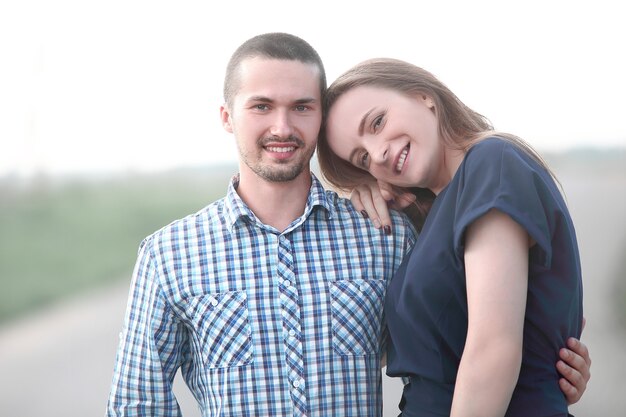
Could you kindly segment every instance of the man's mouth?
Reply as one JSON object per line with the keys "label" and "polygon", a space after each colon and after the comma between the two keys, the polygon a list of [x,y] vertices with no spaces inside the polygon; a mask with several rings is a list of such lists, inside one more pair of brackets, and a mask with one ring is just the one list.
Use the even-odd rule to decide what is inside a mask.
{"label": "man's mouth", "polygon": [[297,148],[294,146],[286,146],[282,147],[276,146],[267,146],[269,147],[264,148],[270,152],[277,153],[285,153],[292,152]]}
{"label": "man's mouth", "polygon": [[395,168],[397,172],[401,172],[406,160],[409,150],[409,146],[406,146],[402,151],[399,157]]}

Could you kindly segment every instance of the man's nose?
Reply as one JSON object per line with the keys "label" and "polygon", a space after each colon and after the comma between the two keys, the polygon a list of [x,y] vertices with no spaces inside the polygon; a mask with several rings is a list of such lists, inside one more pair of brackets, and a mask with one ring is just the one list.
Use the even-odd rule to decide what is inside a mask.
{"label": "man's nose", "polygon": [[293,133],[293,127],[289,111],[285,110],[278,110],[274,114],[270,133],[274,136],[281,137],[290,137]]}

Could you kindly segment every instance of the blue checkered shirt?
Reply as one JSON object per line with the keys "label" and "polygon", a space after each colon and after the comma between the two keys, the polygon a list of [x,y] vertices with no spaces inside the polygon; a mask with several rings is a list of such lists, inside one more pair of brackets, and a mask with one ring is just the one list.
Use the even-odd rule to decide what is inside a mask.
{"label": "blue checkered shirt", "polygon": [[181,412],[172,391],[172,384],[176,371],[180,369],[204,416],[380,416],[382,412],[381,375],[380,363],[383,340],[383,302],[388,282],[415,239],[415,232],[404,216],[393,214],[394,234],[386,235],[355,211],[348,201],[323,188],[314,176],[304,213],[282,232],[262,223],[236,194],[237,176],[230,184],[227,196],[195,214],[174,222],[142,241],[134,273],[107,409],[108,416],[180,416]]}

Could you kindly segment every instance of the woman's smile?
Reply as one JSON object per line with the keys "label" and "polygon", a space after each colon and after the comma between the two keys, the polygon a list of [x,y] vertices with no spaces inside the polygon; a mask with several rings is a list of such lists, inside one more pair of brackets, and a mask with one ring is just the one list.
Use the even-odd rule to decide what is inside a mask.
{"label": "woman's smile", "polygon": [[397,173],[401,173],[407,159],[408,153],[409,153],[410,145],[407,145],[401,152],[395,165],[395,170],[396,168]]}

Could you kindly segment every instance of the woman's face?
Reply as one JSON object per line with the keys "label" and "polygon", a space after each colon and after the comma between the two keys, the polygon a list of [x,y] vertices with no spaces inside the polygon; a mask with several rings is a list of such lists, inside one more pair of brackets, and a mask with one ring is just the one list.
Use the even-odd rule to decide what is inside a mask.
{"label": "woman's face", "polygon": [[337,156],[370,173],[376,178],[398,186],[428,188],[437,193],[450,180],[445,171],[444,148],[438,136],[437,120],[431,99],[420,94],[412,97],[391,90],[378,87],[361,86],[352,89],[342,95],[331,107],[328,117],[326,131],[328,143],[331,149]]}

